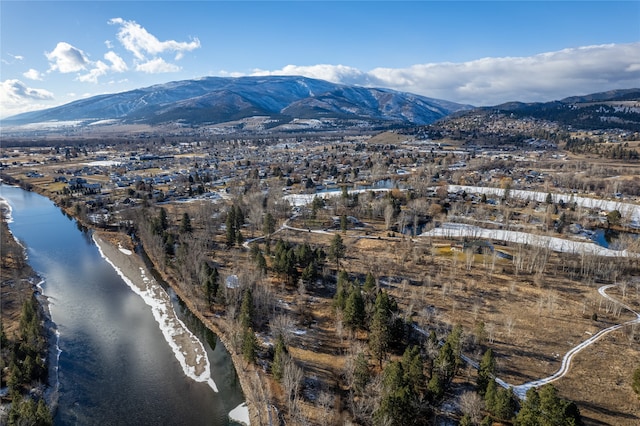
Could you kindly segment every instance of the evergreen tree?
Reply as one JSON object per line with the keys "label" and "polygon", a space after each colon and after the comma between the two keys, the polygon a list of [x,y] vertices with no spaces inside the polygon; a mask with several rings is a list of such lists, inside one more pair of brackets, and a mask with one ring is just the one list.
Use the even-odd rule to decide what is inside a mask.
{"label": "evergreen tree", "polygon": [[494,379],[495,370],[496,366],[496,362],[491,348],[489,348],[484,354],[480,362],[479,366],[477,384],[477,388],[479,395],[484,396],[487,387],[490,381]]}
{"label": "evergreen tree", "polygon": [[264,217],[263,222],[263,231],[264,235],[268,238],[269,236],[275,232],[275,220],[271,213],[268,212]]}
{"label": "evergreen tree", "polygon": [[339,234],[335,234],[332,240],[330,245],[328,254],[331,259],[336,261],[336,269],[339,269],[339,263],[340,259],[344,257],[346,252],[346,246],[345,246],[341,236]]}
{"label": "evergreen tree", "polygon": [[543,386],[538,390],[534,388],[528,390],[525,401],[523,401],[522,406],[514,422],[515,426],[578,426],[583,424],[579,410],[575,403],[559,397],[556,389],[553,385],[549,384]]}
{"label": "evergreen tree", "polygon": [[486,388],[484,398],[485,402],[485,406],[488,412],[494,414],[496,405],[497,393],[498,389],[495,380],[491,380],[488,384]]}
{"label": "evergreen tree", "polygon": [[242,352],[243,356],[247,362],[255,363],[257,357],[257,353],[258,345],[257,339],[251,327],[249,327],[244,330],[242,344]]}
{"label": "evergreen tree", "polygon": [[317,274],[317,266],[315,262],[316,261],[309,263],[304,269],[302,273],[301,278],[305,283],[309,283],[313,282],[316,278]]}
{"label": "evergreen tree", "polygon": [[427,385],[427,390],[428,396],[430,401],[435,402],[441,399],[444,395],[445,390],[445,386],[440,375],[441,374],[433,373]]}
{"label": "evergreen tree", "polygon": [[521,407],[514,422],[516,426],[537,426],[541,423],[539,422],[540,406],[540,398],[536,388],[531,388],[527,391],[525,400],[522,402]]}
{"label": "evergreen tree", "polygon": [[448,385],[454,377],[456,368],[456,358],[452,346],[451,342],[447,341],[440,349],[437,357],[434,363],[435,364],[436,372],[441,376],[443,384]]}
{"label": "evergreen tree", "polygon": [[515,395],[512,389],[506,389],[500,386],[497,390],[494,404],[492,413],[500,420],[505,421],[510,421],[515,415],[517,407],[517,400]]}
{"label": "evergreen tree", "polygon": [[403,367],[404,377],[404,381],[414,395],[421,395],[424,389],[425,378],[423,370],[423,362],[420,355],[420,351],[418,346],[412,346],[407,348],[406,348],[401,361]]}
{"label": "evergreen tree", "polygon": [[452,330],[448,336],[446,342],[450,342],[454,357],[455,362],[453,371],[455,375],[455,371],[463,365],[462,354],[462,346],[463,330],[461,325],[457,324]]}
{"label": "evergreen tree", "polygon": [[636,394],[640,395],[640,367],[639,367],[634,371],[632,381],[632,388],[633,390]]}
{"label": "evergreen tree", "polygon": [[409,388],[404,381],[404,371],[401,363],[397,361],[392,361],[383,369],[382,394],[380,405],[374,414],[374,418],[377,423],[382,423],[394,425],[408,425],[413,423],[415,419],[414,415],[413,396]]}
{"label": "evergreen tree", "polygon": [[227,247],[231,247],[235,244],[236,240],[236,229],[235,208],[233,207],[227,212],[227,216],[225,224],[226,228],[226,243]]}
{"label": "evergreen tree", "polygon": [[382,367],[382,360],[386,357],[391,339],[390,320],[391,322],[391,313],[389,297],[386,292],[382,291],[377,295],[374,307],[374,312],[371,321],[369,337],[369,347],[374,357]]}
{"label": "evergreen tree", "polygon": [[43,399],[40,399],[37,404],[36,408],[35,417],[35,424],[39,426],[44,426],[53,425],[53,419],[50,411],[48,407],[45,403]]}
{"label": "evergreen tree", "polygon": [[288,351],[284,342],[283,334],[279,334],[276,343],[274,353],[274,358],[271,369],[274,377],[278,381],[282,380],[284,372],[285,365],[289,357]]}
{"label": "evergreen tree", "polygon": [[364,327],[365,313],[365,306],[359,286],[353,286],[346,301],[344,311],[344,319],[345,325],[349,326],[352,330],[359,329]]}
{"label": "evergreen tree", "polygon": [[166,210],[164,208],[160,208],[159,216],[157,220],[156,232],[155,233],[159,235],[163,233],[163,231],[167,230],[168,228],[168,218]]}
{"label": "evergreen tree", "polygon": [[181,233],[192,233],[192,229],[191,220],[189,215],[186,211],[184,214],[183,212],[182,220],[179,228]]}
{"label": "evergreen tree", "polygon": [[369,292],[375,288],[376,286],[376,282],[375,278],[371,272],[368,272],[365,279],[364,286],[365,291]]}
{"label": "evergreen tree", "polygon": [[348,222],[347,218],[345,214],[342,214],[340,220],[340,227],[342,232],[344,233],[347,231],[348,227]]}
{"label": "evergreen tree", "polygon": [[469,414],[464,414],[459,423],[459,426],[474,426],[474,424]]}
{"label": "evergreen tree", "polygon": [[370,372],[367,359],[364,353],[360,352],[357,356],[355,362],[353,376],[353,388],[356,393],[361,394],[370,380]]}
{"label": "evergreen tree", "polygon": [[202,264],[200,273],[201,275],[201,282],[203,282],[203,286],[207,302],[210,306],[212,304],[217,292],[219,283],[219,274],[217,268],[211,268],[208,262],[204,261]]}
{"label": "evergreen tree", "polygon": [[267,274],[267,265],[266,260],[264,256],[261,252],[258,252],[254,259],[258,268],[263,274]]}
{"label": "evergreen tree", "polygon": [[253,327],[254,311],[252,292],[250,288],[246,288],[244,292],[243,297],[241,308],[240,317],[240,322],[243,329],[247,329]]}

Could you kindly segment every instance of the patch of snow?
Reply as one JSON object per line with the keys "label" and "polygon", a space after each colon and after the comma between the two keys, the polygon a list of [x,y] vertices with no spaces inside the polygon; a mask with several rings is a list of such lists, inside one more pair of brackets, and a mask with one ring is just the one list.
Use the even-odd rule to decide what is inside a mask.
{"label": "patch of snow", "polygon": [[87,163],[83,163],[89,166],[103,167],[116,166],[122,164],[120,161],[110,160],[99,160],[90,162]]}
{"label": "patch of snow", "polygon": [[228,415],[231,420],[238,423],[249,426],[250,424],[249,412],[247,404],[244,402],[239,405],[231,411],[230,411]]}
{"label": "patch of snow", "polygon": [[238,277],[237,275],[229,275],[226,279],[226,287],[232,289],[236,288],[239,286],[239,282]]}
{"label": "patch of snow", "polygon": [[123,253],[124,254],[129,256],[133,254],[132,251],[124,248],[119,244],[118,243],[118,247],[119,251]]}

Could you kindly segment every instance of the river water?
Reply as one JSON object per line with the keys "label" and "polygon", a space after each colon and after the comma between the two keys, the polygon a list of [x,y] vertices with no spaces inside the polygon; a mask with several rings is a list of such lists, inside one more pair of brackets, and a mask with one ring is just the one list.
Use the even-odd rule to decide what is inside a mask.
{"label": "river water", "polygon": [[170,292],[175,310],[188,327],[204,344],[210,362],[211,376],[218,388],[218,394],[206,383],[196,382],[184,374],[181,366],[165,339],[148,305],[126,285],[113,268],[101,256],[89,233],[80,229],[74,220],[67,217],[48,198],[14,187],[0,185],[0,197],[8,201],[12,209],[11,231],[27,248],[29,263],[43,279],[43,294],[48,298],[51,317],[57,328],[59,353],[57,365],[55,360],[57,353],[53,340],[51,375],[52,386],[57,387],[58,407],[54,420],[56,425],[224,425],[233,424],[227,415],[244,400],[231,358],[221,342],[181,305],[177,297]]}

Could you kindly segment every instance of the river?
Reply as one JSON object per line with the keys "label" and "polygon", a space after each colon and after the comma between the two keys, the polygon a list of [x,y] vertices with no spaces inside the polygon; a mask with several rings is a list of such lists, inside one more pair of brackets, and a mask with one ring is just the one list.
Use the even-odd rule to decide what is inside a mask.
{"label": "river", "polygon": [[134,292],[101,256],[89,232],[81,229],[47,198],[15,187],[0,185],[0,197],[8,201],[12,209],[11,231],[27,249],[28,261],[44,280],[42,290],[49,302],[50,315],[57,329],[58,339],[52,340],[51,385],[56,389],[58,406],[54,419],[56,425],[233,425],[227,414],[245,400],[231,358],[221,342],[181,305],[174,293],[169,293],[178,316],[204,345],[210,362],[211,376],[218,389],[217,394],[207,383],[197,382],[187,377],[155,320],[150,307]]}

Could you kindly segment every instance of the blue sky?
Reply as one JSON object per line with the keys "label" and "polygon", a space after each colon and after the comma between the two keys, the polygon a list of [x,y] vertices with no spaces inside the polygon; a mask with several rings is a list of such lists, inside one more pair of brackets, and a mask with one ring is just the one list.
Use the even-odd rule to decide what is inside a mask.
{"label": "blue sky", "polygon": [[58,105],[97,94],[118,92],[165,82],[209,76],[276,75],[304,75],[342,83],[389,88],[474,105],[492,105],[511,100],[542,101],[618,88],[640,87],[640,1],[408,1],[231,1],[146,1],[130,2],[68,1],[1,1],[0,6],[0,116],[4,117],[21,112]]}

